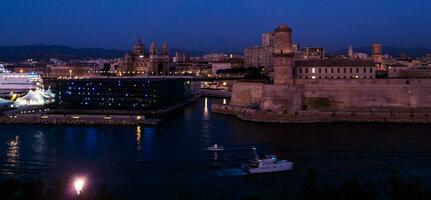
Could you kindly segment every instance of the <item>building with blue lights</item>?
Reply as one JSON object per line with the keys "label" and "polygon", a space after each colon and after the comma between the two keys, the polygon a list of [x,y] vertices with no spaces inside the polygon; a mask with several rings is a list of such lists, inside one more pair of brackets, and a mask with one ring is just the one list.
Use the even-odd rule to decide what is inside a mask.
{"label": "building with blue lights", "polygon": [[58,108],[63,109],[101,110],[131,110],[135,111],[162,110],[178,104],[182,103],[192,97],[191,81],[189,80],[178,78],[122,77],[113,77],[111,78],[94,78],[84,79],[56,80],[55,85],[56,103]]}

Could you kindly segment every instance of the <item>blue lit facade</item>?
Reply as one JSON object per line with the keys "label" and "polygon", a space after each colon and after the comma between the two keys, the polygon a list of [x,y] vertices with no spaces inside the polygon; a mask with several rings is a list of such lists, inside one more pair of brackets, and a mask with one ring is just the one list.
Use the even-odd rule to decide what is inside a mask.
{"label": "blue lit facade", "polygon": [[183,102],[192,97],[191,90],[191,81],[180,79],[148,78],[97,78],[74,80],[57,80],[55,86],[56,100],[58,108],[67,109],[107,110],[157,110],[164,109]]}

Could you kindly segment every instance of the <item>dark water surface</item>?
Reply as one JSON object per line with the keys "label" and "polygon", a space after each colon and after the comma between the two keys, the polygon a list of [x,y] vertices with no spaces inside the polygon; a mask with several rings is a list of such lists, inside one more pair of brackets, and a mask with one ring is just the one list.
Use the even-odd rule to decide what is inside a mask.
{"label": "dark water surface", "polygon": [[[309,169],[315,169],[322,181],[338,183],[352,177],[356,177],[363,180],[377,180],[387,175],[393,169],[398,170],[401,175],[418,177],[431,183],[431,133],[429,125],[411,124],[400,125],[392,124],[347,124],[283,125],[245,122],[232,117],[209,112],[211,103],[223,101],[220,99],[202,99],[197,102],[168,116],[166,121],[158,127],[73,126],[44,126],[0,125],[0,181],[12,178],[23,180],[39,179],[49,181],[81,175],[86,176],[89,181],[89,190],[105,185],[112,191],[129,199],[153,199],[186,197],[202,199],[215,198],[235,198],[259,195],[263,197],[274,198],[288,197],[299,191]],[[238,170],[241,164],[251,157],[251,146],[256,146],[263,153],[274,153],[285,159],[295,162],[294,170],[274,174],[245,176]],[[222,144],[228,151],[216,154],[203,151],[204,147],[214,143]]]}

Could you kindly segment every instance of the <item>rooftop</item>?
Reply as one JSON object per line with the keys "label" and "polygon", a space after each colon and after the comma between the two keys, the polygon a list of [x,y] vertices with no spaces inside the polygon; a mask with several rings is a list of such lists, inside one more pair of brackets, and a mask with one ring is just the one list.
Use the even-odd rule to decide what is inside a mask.
{"label": "rooftop", "polygon": [[281,25],[275,29],[274,32],[292,32],[291,28],[288,27],[290,26],[285,25]]}

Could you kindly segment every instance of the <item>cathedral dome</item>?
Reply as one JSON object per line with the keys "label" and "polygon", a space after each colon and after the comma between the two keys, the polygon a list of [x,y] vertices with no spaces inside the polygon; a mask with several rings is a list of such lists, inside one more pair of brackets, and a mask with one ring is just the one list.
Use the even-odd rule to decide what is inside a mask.
{"label": "cathedral dome", "polygon": [[134,46],[133,51],[135,55],[144,55],[145,51],[145,47],[144,46],[141,42],[141,40],[139,36],[138,37],[136,44]]}

